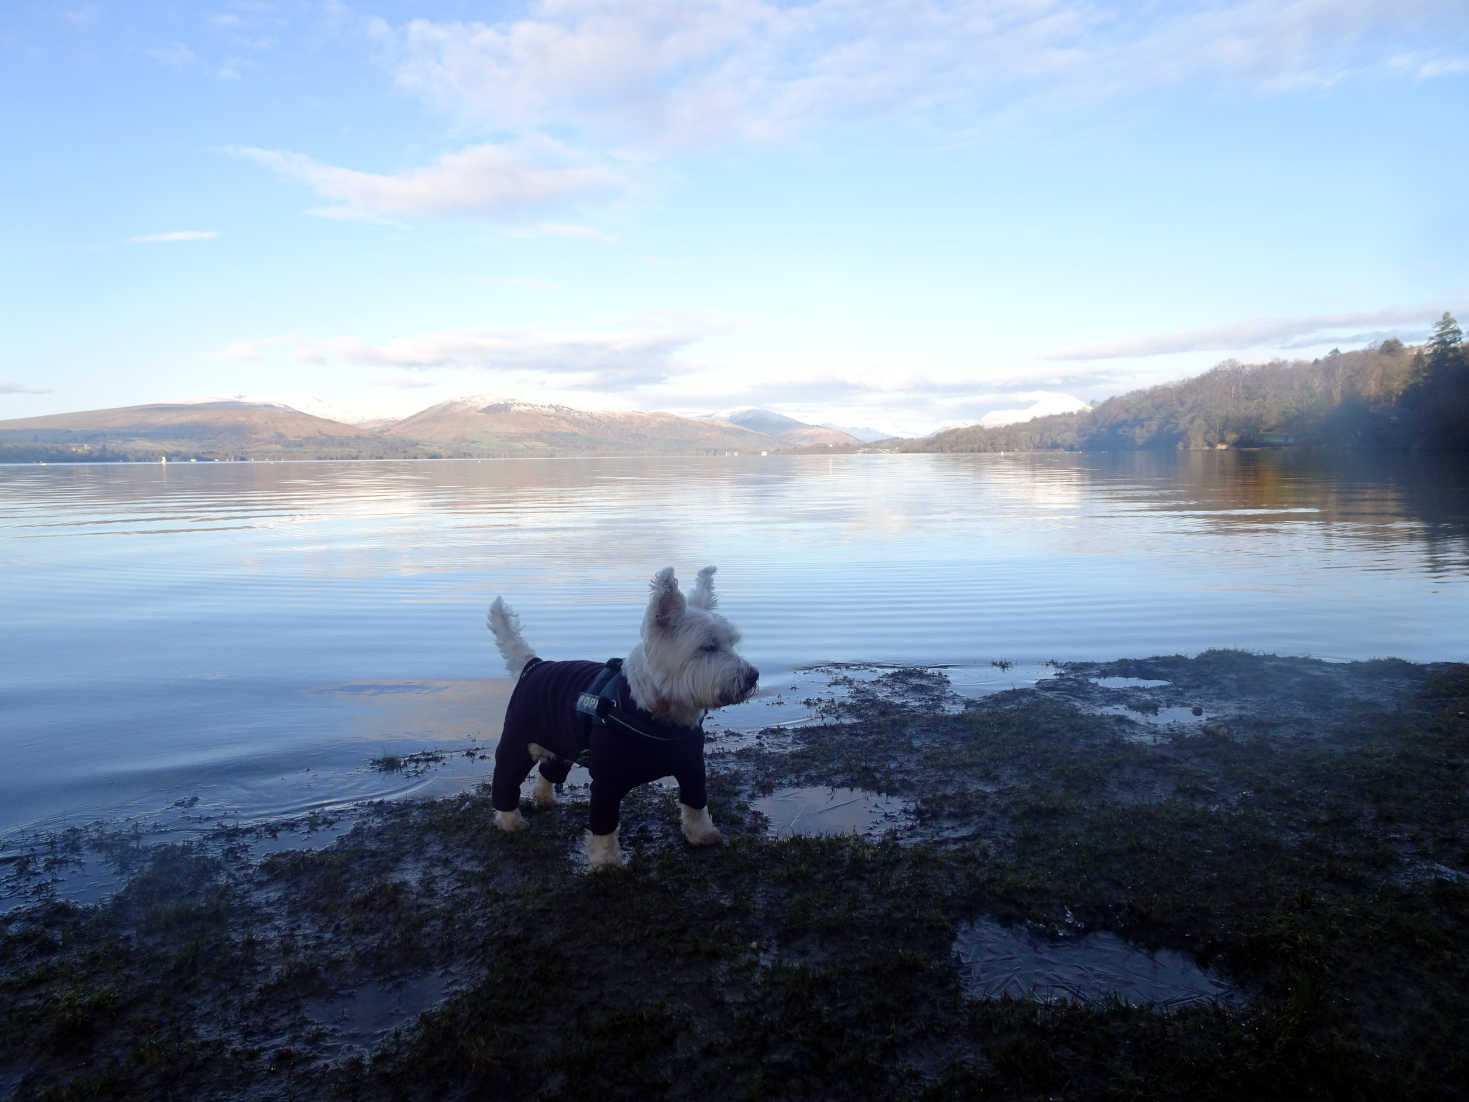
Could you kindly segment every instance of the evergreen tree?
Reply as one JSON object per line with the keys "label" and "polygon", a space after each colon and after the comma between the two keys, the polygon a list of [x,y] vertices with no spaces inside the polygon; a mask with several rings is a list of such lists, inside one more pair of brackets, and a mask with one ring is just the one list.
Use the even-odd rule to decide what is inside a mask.
{"label": "evergreen tree", "polygon": [[1428,345],[1425,369],[1409,404],[1419,418],[1417,434],[1422,445],[1431,449],[1463,450],[1469,446],[1469,363],[1464,354],[1461,329],[1450,313],[1445,312],[1434,328],[1434,334]]}
{"label": "evergreen tree", "polygon": [[1446,311],[1435,326],[1429,349],[1429,364],[1433,367],[1448,366],[1458,361],[1462,353],[1462,332],[1458,324],[1451,314]]}

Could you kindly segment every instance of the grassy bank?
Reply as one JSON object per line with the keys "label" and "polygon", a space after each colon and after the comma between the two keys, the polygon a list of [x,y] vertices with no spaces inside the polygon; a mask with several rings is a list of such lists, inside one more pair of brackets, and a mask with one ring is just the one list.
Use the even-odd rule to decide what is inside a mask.
{"label": "grassy bank", "polygon": [[[1061,667],[1052,681],[945,712],[942,677],[911,669],[847,685],[824,705],[825,722],[711,757],[711,806],[730,843],[717,852],[691,851],[678,839],[672,795],[642,788],[624,806],[624,842],[635,855],[626,871],[588,877],[575,864],[585,809],[577,804],[533,815],[533,830],[509,837],[492,829],[485,795],[377,807],[332,846],[255,856],[245,836],[150,852],[123,891],[98,907],[43,901],[8,915],[0,948],[0,1088],[18,1097],[704,1097],[1461,1098],[1469,1067],[1457,1034],[1469,1008],[1466,759],[1469,749],[1469,667],[1378,662],[1344,666],[1213,651],[1200,657]],[[1239,999],[1162,1010],[1135,1001],[976,997],[954,950],[966,925],[989,917],[1043,942],[1110,930],[1143,947],[1178,950],[1232,980]],[[792,784],[852,787],[901,797],[911,812],[886,837],[770,837],[756,800]],[[1150,723],[1148,708],[1199,710],[1197,723]],[[1148,679],[1108,689],[1104,678]]]}

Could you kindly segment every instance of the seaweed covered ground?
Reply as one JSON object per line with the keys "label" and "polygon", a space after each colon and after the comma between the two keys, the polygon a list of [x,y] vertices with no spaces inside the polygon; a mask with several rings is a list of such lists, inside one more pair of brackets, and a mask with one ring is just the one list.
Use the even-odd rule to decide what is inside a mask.
{"label": "seaweed covered ground", "polygon": [[[641,788],[623,806],[626,870],[588,875],[577,861],[584,811],[577,790],[517,836],[494,831],[486,793],[368,807],[330,844],[292,849],[229,829],[185,847],[98,836],[70,846],[100,848],[131,871],[121,891],[90,907],[46,897],[46,878],[68,860],[65,845],[0,868],[35,897],[0,920],[0,1094],[21,1098],[1130,1098],[1462,1098],[1469,1073],[1460,1027],[1469,1017],[1469,792],[1469,667],[1381,661],[1341,665],[1215,650],[1199,656],[1060,665],[1036,686],[964,702],[939,670],[830,670],[810,724],[711,739],[711,807],[729,842],[715,851],[685,847],[670,790]],[[862,833],[776,831],[768,810],[784,794],[825,792],[882,807]],[[1071,950],[1145,962],[1133,986],[1069,988],[1031,966]],[[1170,998],[1159,975],[1206,976],[1203,996]]]}

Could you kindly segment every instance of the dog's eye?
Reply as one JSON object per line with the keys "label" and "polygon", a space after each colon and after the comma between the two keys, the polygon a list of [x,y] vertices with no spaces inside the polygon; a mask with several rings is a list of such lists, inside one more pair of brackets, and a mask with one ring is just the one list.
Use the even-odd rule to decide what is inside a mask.
{"label": "dog's eye", "polygon": [[714,653],[718,651],[719,647],[717,643],[711,643],[707,643],[701,646],[701,651],[708,653]]}

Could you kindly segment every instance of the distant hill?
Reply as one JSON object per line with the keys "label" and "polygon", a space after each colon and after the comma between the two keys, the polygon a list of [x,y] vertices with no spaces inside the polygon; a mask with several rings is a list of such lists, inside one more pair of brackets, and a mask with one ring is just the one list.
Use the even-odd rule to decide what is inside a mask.
{"label": "distant hill", "polygon": [[1000,427],[967,426],[904,442],[904,451],[975,451],[1180,449],[1191,450],[1296,444],[1412,450],[1461,450],[1469,448],[1469,365],[1457,341],[1457,328],[1445,314],[1446,336],[1438,343],[1413,349],[1393,339],[1364,350],[1334,354],[1311,361],[1280,361],[1250,365],[1229,361],[1196,378],[1116,396],[1089,410],[1049,416]]}
{"label": "distant hill", "polygon": [[868,426],[840,426],[824,424],[819,427],[830,429],[847,434],[862,444],[870,444],[880,441],[897,439],[895,434]]}
{"label": "distant hill", "polygon": [[283,405],[240,401],[213,401],[209,402],[152,404],[0,421],[0,461],[87,459],[148,459],[170,454],[176,457],[223,459],[246,457],[269,458],[358,455],[379,445],[375,435],[359,427],[310,415]]}
{"label": "distant hill", "polygon": [[0,422],[7,431],[60,432],[87,432],[187,436],[201,432],[234,432],[244,435],[274,434],[296,436],[318,435],[333,436],[354,435],[357,430],[343,423],[306,414],[284,405],[232,400],[219,400],[194,403],[151,404],[27,418]]}
{"label": "distant hill", "polygon": [[180,403],[188,404],[223,403],[239,403],[258,406],[280,406],[319,418],[355,427],[358,431],[369,430],[377,426],[396,420],[396,418],[364,418],[355,411],[309,392],[289,392],[261,396],[244,393],[216,394],[180,399]]}
{"label": "distant hill", "polygon": [[587,412],[565,407],[512,400],[472,397],[441,402],[384,429],[385,437],[416,443],[421,451],[461,455],[681,454],[735,451],[759,451],[781,446],[775,438],[725,421],[684,418],[665,413],[621,412]]}
{"label": "distant hill", "polygon": [[0,421],[0,462],[184,459],[427,458],[719,453],[788,450],[816,442],[856,443],[850,437],[794,422],[775,435],[716,418],[685,418],[658,412],[591,412],[515,400],[469,397],[439,403],[402,420],[367,424],[349,424],[308,414],[278,403],[234,400],[155,404]]}
{"label": "distant hill", "polygon": [[725,421],[773,438],[785,447],[798,448],[822,446],[839,447],[855,447],[863,441],[848,432],[826,426],[815,426],[766,409],[746,408],[711,415],[710,419]]}

